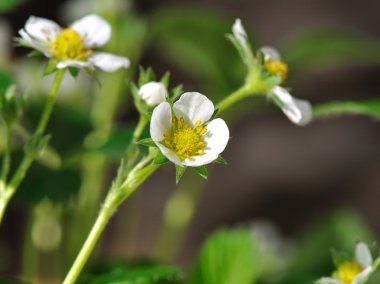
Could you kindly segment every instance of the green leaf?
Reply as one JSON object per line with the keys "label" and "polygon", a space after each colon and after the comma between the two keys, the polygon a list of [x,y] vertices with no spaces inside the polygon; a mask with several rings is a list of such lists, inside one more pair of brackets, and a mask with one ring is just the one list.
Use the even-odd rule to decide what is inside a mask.
{"label": "green leaf", "polygon": [[227,162],[223,157],[219,156],[218,157],[214,162],[217,163],[227,165],[228,163]]}
{"label": "green leaf", "polygon": [[0,70],[0,91],[4,91],[13,84],[13,80],[11,74],[9,72],[2,70]]}
{"label": "green leaf", "polygon": [[69,72],[74,79],[78,76],[80,69],[76,67],[70,67],[68,68]]}
{"label": "green leaf", "polygon": [[233,283],[240,284],[251,284],[255,283],[258,276],[256,269],[259,258],[257,252],[257,247],[253,240],[250,230],[241,228],[242,229],[223,229],[218,231],[210,236],[202,247],[196,265],[195,269],[191,275],[187,284],[229,284]]}
{"label": "green leaf", "polygon": [[138,262],[132,263],[120,262],[118,263],[111,263],[99,268],[90,274],[82,278],[78,283],[95,284],[101,284],[105,283],[110,284],[156,284],[178,284],[182,273],[180,268],[174,266],[162,265],[149,262]]}
{"label": "green leaf", "polygon": [[166,88],[169,88],[170,74],[170,73],[168,70],[161,79],[160,81],[164,84]]}
{"label": "green leaf", "polygon": [[150,138],[144,138],[146,139],[142,139],[137,142],[138,144],[149,147],[157,147],[157,146],[154,141]]}
{"label": "green leaf", "polygon": [[187,168],[188,167],[183,167],[176,165],[175,164],[176,174],[176,184],[178,184],[182,178]]}
{"label": "green leaf", "polygon": [[105,143],[95,150],[100,151],[110,157],[113,157],[119,159],[123,156],[129,144],[131,143],[135,126],[136,125],[132,125],[125,128],[117,130],[111,134],[107,141]]}
{"label": "green leaf", "polygon": [[11,10],[15,8],[24,2],[24,0],[1,0],[0,3],[0,12],[6,12]]}
{"label": "green leaf", "polygon": [[313,106],[313,117],[318,118],[334,116],[341,115],[367,115],[372,117],[380,121],[380,99],[370,99],[372,100],[358,101],[345,101],[331,102],[320,104]]}
{"label": "green leaf", "polygon": [[194,168],[199,175],[203,178],[207,180],[208,178],[208,172],[205,166],[198,166],[200,167],[196,167]]}
{"label": "green leaf", "polygon": [[45,76],[50,74],[56,71],[57,69],[58,60],[54,58],[51,58],[48,62],[44,69],[43,74]]}
{"label": "green leaf", "polygon": [[153,161],[153,163],[157,165],[161,165],[166,163],[169,162],[168,158],[165,156],[160,152],[155,158]]}

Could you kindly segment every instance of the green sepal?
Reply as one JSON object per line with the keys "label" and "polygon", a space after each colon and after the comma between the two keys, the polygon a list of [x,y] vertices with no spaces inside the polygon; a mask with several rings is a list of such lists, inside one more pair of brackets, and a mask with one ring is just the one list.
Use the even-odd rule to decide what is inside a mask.
{"label": "green sepal", "polygon": [[177,86],[171,90],[170,95],[170,97],[172,101],[176,101],[183,92],[183,85],[179,85]]}
{"label": "green sepal", "polygon": [[43,55],[43,53],[37,50],[32,50],[34,51],[29,52],[27,56],[28,57],[42,57]]}
{"label": "green sepal", "polygon": [[132,95],[135,107],[139,112],[142,115],[146,114],[148,109],[146,104],[139,94],[139,91],[137,86],[132,82],[130,84],[130,91]]}
{"label": "green sepal", "polygon": [[331,249],[331,253],[333,261],[335,266],[338,267],[343,263],[349,261],[351,261],[351,259],[350,255],[345,252],[338,251],[334,249]]}
{"label": "green sepal", "polygon": [[160,153],[154,158],[153,163],[153,164],[160,165],[165,164],[169,162],[168,158],[161,153]]}
{"label": "green sepal", "polygon": [[208,172],[205,166],[198,166],[200,167],[196,167],[194,168],[199,175],[206,180],[208,179]]}
{"label": "green sepal", "polygon": [[170,77],[170,73],[168,70],[163,76],[160,81],[160,82],[164,84],[164,85],[168,90],[169,86]]}
{"label": "green sepal", "polygon": [[156,77],[151,67],[150,67],[145,70],[144,69],[144,68],[140,66],[140,73],[138,81],[138,86],[140,87],[147,83],[151,82],[156,80]]}
{"label": "green sepal", "polygon": [[57,69],[58,60],[55,58],[51,58],[48,62],[44,69],[43,74],[45,76],[55,72]]}
{"label": "green sepal", "polygon": [[218,108],[216,109],[215,109],[210,119],[208,120],[210,121],[214,119],[217,115],[219,111],[219,108]]}
{"label": "green sepal", "polygon": [[95,70],[88,67],[87,67],[83,69],[85,70],[84,71],[93,79],[94,79],[99,86],[100,87],[102,87],[102,85],[95,71],[93,71]]}
{"label": "green sepal", "polygon": [[154,141],[150,138],[144,138],[146,139],[142,139],[138,141],[137,140],[137,144],[149,147],[157,147],[157,146]]}
{"label": "green sepal", "polygon": [[260,66],[264,66],[265,62],[265,56],[263,52],[259,50],[257,53],[257,59],[258,63]]}
{"label": "green sepal", "polygon": [[175,164],[176,174],[176,184],[178,184],[182,178],[187,168],[188,167],[183,167],[176,165]]}
{"label": "green sepal", "polygon": [[227,162],[223,157],[219,156],[218,157],[216,160],[214,160],[215,163],[224,164],[222,165],[227,165],[228,163]]}
{"label": "green sepal", "polygon": [[70,67],[68,68],[69,72],[74,79],[76,79],[79,73],[80,69],[76,67]]}

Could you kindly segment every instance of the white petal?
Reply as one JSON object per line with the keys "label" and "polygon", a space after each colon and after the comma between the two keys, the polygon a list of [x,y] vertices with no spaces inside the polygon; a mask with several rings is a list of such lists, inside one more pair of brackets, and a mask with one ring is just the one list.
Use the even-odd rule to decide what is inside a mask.
{"label": "white petal", "polygon": [[186,121],[191,123],[194,125],[199,119],[203,123],[208,121],[211,117],[214,111],[214,106],[212,102],[205,96],[199,93],[195,92],[187,92],[182,95],[178,101],[174,103],[173,107],[177,118],[183,117]]}
{"label": "white petal", "polygon": [[89,62],[84,61],[68,60],[64,60],[66,61],[62,61],[58,62],[57,67],[58,69],[62,69],[68,67],[74,67],[81,68],[90,67],[90,68],[94,66]]}
{"label": "white petal", "polygon": [[56,23],[50,20],[33,16],[30,16],[25,25],[25,31],[34,39],[48,43],[54,40],[56,36],[60,33],[61,29],[59,25]]}
{"label": "white petal", "polygon": [[339,280],[332,278],[324,277],[320,279],[315,283],[318,284],[344,284],[339,281]]}
{"label": "white petal", "polygon": [[265,61],[272,60],[280,60],[281,58],[281,56],[279,52],[275,48],[268,46],[264,46],[260,48],[260,51],[264,54],[265,60]]}
{"label": "white petal", "polygon": [[172,117],[169,103],[165,102],[164,102],[160,104],[153,110],[150,126],[150,131],[151,137],[156,144],[158,145],[160,141],[164,140],[164,134],[169,128],[170,130]]}
{"label": "white petal", "polygon": [[371,266],[369,266],[360,273],[353,279],[352,284],[364,284],[367,280],[371,273],[372,273],[373,269]]}
{"label": "white petal", "polygon": [[112,72],[117,70],[121,68],[128,68],[130,64],[130,62],[128,58],[102,52],[94,52],[86,59],[90,62],[95,66],[107,72]]}
{"label": "white petal", "polygon": [[302,126],[307,124],[311,121],[312,117],[312,108],[309,102],[305,100],[295,99],[297,98],[292,97],[288,91],[282,87],[276,86],[271,91],[275,98],[276,104],[278,99],[280,101],[279,105],[284,113],[292,122],[298,125]]}
{"label": "white petal", "polygon": [[52,53],[49,48],[49,44],[33,39],[24,29],[18,30],[21,37],[20,43],[24,45],[35,49],[43,53],[44,53],[45,56],[50,57],[52,56]]}
{"label": "white petal", "polygon": [[245,30],[240,19],[236,19],[232,27],[232,30],[235,37],[237,38],[241,45],[245,47],[247,43],[247,35]]}
{"label": "white petal", "polygon": [[364,268],[371,266],[373,261],[372,256],[368,247],[365,243],[361,242],[359,242],[356,244],[355,253],[355,257],[357,262]]}
{"label": "white petal", "polygon": [[112,30],[110,24],[106,20],[99,16],[94,14],[91,14],[80,19],[74,22],[70,27],[78,32],[81,36],[85,43],[85,47],[89,48],[93,48],[97,47],[102,46],[110,40]]}
{"label": "white petal", "polygon": [[208,132],[203,136],[205,144],[206,144],[205,153],[202,155],[195,156],[184,160],[183,164],[187,166],[195,167],[208,164],[214,161],[225,148],[228,142],[229,138],[229,130],[226,124],[222,119],[218,118],[213,120],[206,126]]}
{"label": "white petal", "polygon": [[182,162],[181,161],[177,155],[160,143],[156,143],[156,144],[159,148],[164,156],[168,158],[169,160],[175,164],[183,167],[185,164]]}
{"label": "white petal", "polygon": [[153,106],[157,105],[162,102],[164,102],[166,97],[168,93],[166,88],[164,84],[160,82],[150,82],[141,86],[138,93],[145,101],[149,106]]}

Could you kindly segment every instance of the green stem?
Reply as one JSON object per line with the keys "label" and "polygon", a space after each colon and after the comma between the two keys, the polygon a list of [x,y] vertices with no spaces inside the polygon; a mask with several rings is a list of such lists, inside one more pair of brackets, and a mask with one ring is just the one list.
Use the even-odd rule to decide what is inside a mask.
{"label": "green stem", "polygon": [[5,128],[4,135],[5,137],[4,154],[2,166],[1,178],[0,181],[1,179],[5,185],[6,183],[7,175],[8,175],[10,167],[11,159],[11,128],[9,124],[7,123],[5,123]]}
{"label": "green stem", "polygon": [[133,139],[132,143],[134,143],[138,141],[142,134],[143,130],[144,130],[146,125],[148,121],[145,115],[140,115],[139,121],[133,134]]}
{"label": "green stem", "polygon": [[63,284],[73,284],[77,279],[95,246],[105,227],[110,219],[121,203],[128,199],[135,190],[160,166],[158,165],[149,165],[144,167],[148,162],[152,160],[153,155],[148,155],[147,157],[143,158],[139,164],[132,170],[125,183],[116,188],[112,187],[109,191],[104,204],[86,240],[65,279],[64,278]]}
{"label": "green stem", "polygon": [[218,103],[216,107],[219,111],[219,113],[223,111],[229,107],[234,104],[238,101],[242,99],[251,93],[251,88],[248,88],[245,84],[244,86],[235,91]]}
{"label": "green stem", "polygon": [[[20,184],[24,178],[29,168],[36,157],[30,154],[26,154],[12,177],[8,185],[6,185],[4,191],[0,197],[0,225],[7,206],[10,200],[16,191]],[[42,115],[39,122],[37,129],[35,133],[43,134],[45,130],[50,117],[55,100],[58,90],[62,80],[65,69],[61,69],[57,71],[55,79],[49,97],[47,101]]]}

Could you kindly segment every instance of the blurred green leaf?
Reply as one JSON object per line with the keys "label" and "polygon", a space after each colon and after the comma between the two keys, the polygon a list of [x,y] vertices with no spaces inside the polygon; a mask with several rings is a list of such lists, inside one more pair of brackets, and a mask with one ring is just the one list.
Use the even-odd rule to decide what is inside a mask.
{"label": "blurred green leaf", "polygon": [[330,102],[317,105],[313,106],[313,117],[316,118],[333,116],[344,115],[367,115],[372,117],[380,121],[380,99],[372,99],[364,101],[348,101]]}
{"label": "blurred green leaf", "polygon": [[0,0],[0,12],[5,12],[10,10],[16,7],[24,2],[24,0]]}
{"label": "blurred green leaf", "polygon": [[200,255],[197,262],[195,270],[189,279],[188,284],[229,284],[233,283],[246,284],[252,284],[256,283],[257,274],[255,268],[258,260],[255,245],[250,231],[247,229],[239,229],[221,230],[211,235],[211,236],[202,247]]}
{"label": "blurred green leaf", "polygon": [[7,72],[2,70],[0,70],[0,91],[4,91],[13,84],[13,80],[11,75]]}
{"label": "blurred green leaf", "polygon": [[357,63],[365,65],[380,65],[380,55],[378,51],[380,50],[380,41],[367,35],[362,34],[352,31],[315,31],[307,30],[290,39],[282,50],[282,54],[291,69],[295,69],[299,71],[310,68],[323,68],[332,67],[343,64],[350,64]]}
{"label": "blurred green leaf", "polygon": [[99,268],[84,278],[82,283],[91,284],[101,284],[105,283],[110,284],[133,284],[137,283],[142,284],[172,284],[179,283],[178,281],[181,275],[181,271],[178,267],[156,264],[149,262],[137,262],[133,263],[112,263]]}
{"label": "blurred green leaf", "polygon": [[186,72],[200,81],[210,94],[214,95],[214,99],[219,99],[226,95],[229,90],[238,86],[243,82],[245,75],[244,66],[235,50],[225,37],[226,33],[230,32],[233,20],[228,18],[217,12],[202,8],[188,7],[165,7],[156,11],[153,17],[153,22],[152,26],[158,48],[158,52],[166,59],[174,63]]}
{"label": "blurred green leaf", "polygon": [[101,146],[97,149],[104,153],[108,156],[112,157],[119,158],[123,157],[127,147],[130,144],[132,140],[134,130],[136,125],[132,125],[122,129],[118,130],[112,133],[106,143]]}

